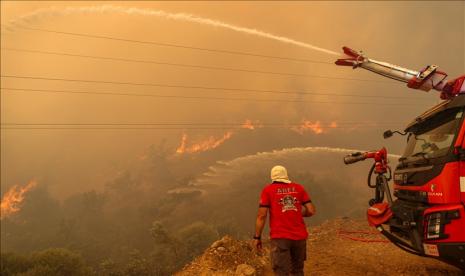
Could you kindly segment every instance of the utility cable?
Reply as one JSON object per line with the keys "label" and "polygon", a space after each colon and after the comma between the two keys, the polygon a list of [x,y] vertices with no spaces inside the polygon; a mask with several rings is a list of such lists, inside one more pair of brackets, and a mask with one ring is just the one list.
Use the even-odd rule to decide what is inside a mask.
{"label": "utility cable", "polygon": [[22,52],[37,53],[42,54],[63,56],[84,58],[97,59],[111,61],[129,62],[138,63],[152,64],[172,66],[212,70],[216,70],[238,72],[248,73],[265,74],[284,76],[312,78],[333,79],[353,81],[380,82],[384,83],[397,84],[396,82],[388,81],[383,81],[364,79],[359,79],[339,77],[325,76],[316,75],[308,74],[290,73],[267,71],[262,71],[258,70],[223,67],[211,66],[188,64],[175,63],[155,61],[133,59],[110,57],[77,54],[60,52],[45,51],[35,50],[21,49],[11,48],[0,48],[3,50]]}
{"label": "utility cable", "polygon": [[[244,123],[3,123],[0,125],[7,126],[213,126],[217,127],[218,126],[223,127],[223,126],[244,128]],[[373,124],[373,126],[385,125],[404,124],[401,122],[337,122],[338,125],[331,127],[331,124],[318,125],[323,128],[335,128],[343,126],[357,125],[361,124],[365,124],[364,126],[372,126],[367,124]],[[256,127],[252,122],[252,125],[257,128],[280,127],[290,127],[301,126],[302,122],[298,123],[291,123],[287,124],[283,123],[257,123]]]}
{"label": "utility cable", "polygon": [[215,97],[190,96],[172,95],[139,94],[133,93],[124,93],[102,92],[73,91],[61,90],[23,89],[11,88],[0,88],[3,90],[18,92],[58,93],[73,94],[87,94],[121,96],[134,96],[147,97],[160,98],[183,99],[192,99],[213,100],[236,101],[243,101],[266,102],[308,103],[327,104],[342,104],[346,105],[355,104],[365,105],[388,106],[407,106],[411,107],[413,105],[406,103],[393,103],[361,102],[349,102],[327,101],[318,101],[298,100],[276,99],[265,99],[243,98]]}
{"label": "utility cable", "polygon": [[[1,90],[20,92],[27,92],[50,93],[57,93],[80,94],[109,95],[124,96],[139,96],[144,97],[167,98],[196,99],[217,100],[247,101],[264,102],[297,102],[318,103],[315,101],[296,100],[282,99],[269,99],[247,98],[242,98],[234,97],[236,98],[224,97],[214,97],[194,96],[172,95],[147,94],[141,93],[126,93],[106,92],[84,91],[55,90],[43,89],[14,88],[6,87],[0,87]],[[376,96],[352,95],[326,94],[318,93],[314,95],[339,96],[362,97],[367,97],[371,98]],[[337,103],[331,101],[330,103]]]}
{"label": "utility cable", "polygon": [[[0,76],[5,78],[26,79],[60,81],[72,82],[95,83],[122,85],[145,86],[155,87],[174,88],[190,89],[231,91],[244,92],[270,93],[275,94],[284,94],[307,95],[343,96],[350,97],[361,97],[381,99],[409,99],[416,100],[416,98],[410,97],[383,96],[369,95],[345,94],[319,93],[304,91],[291,91],[269,90],[250,89],[240,88],[215,87],[203,86],[172,85],[165,84],[149,83],[127,82],[104,81],[100,80],[86,80],[78,79],[58,78],[12,75],[0,75]],[[70,93],[100,94],[104,94],[137,95],[135,94],[113,93],[114,92],[104,93],[99,92],[77,91],[56,90],[34,89],[10,88],[5,87],[1,89],[15,90],[40,91]],[[138,94],[138,96],[148,96],[152,94]]]}
{"label": "utility cable", "polygon": [[[3,127],[2,125],[1,129],[4,130],[225,130],[242,129],[247,130],[247,129],[236,127],[238,128],[224,127],[194,127],[196,128],[188,127],[57,127]],[[322,128],[327,130],[342,129],[362,129],[379,128],[379,126],[358,126],[354,127],[344,127]],[[308,131],[312,131],[309,128]],[[278,128],[283,128],[282,126]]]}
{"label": "utility cable", "polygon": [[[321,61],[301,58],[285,57],[268,55],[246,52],[227,50],[197,47],[185,45],[159,42],[121,38],[110,36],[97,35],[84,33],[69,32],[52,30],[47,29],[35,28],[28,27],[16,25],[15,27],[27,30],[45,32],[66,35],[92,38],[97,39],[101,39],[117,41],[133,43],[142,44],[154,45],[158,46],[179,48],[209,52],[218,53],[256,57],[271,59],[285,60],[298,62],[313,63],[330,64],[334,64],[333,62]],[[3,24],[2,27],[6,27]]]}

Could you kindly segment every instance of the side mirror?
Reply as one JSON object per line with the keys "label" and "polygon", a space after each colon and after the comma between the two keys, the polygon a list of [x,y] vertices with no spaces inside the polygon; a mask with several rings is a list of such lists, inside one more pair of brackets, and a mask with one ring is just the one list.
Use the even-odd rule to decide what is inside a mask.
{"label": "side mirror", "polygon": [[394,132],[390,130],[386,130],[383,134],[384,139],[385,139],[389,138],[393,136]]}
{"label": "side mirror", "polygon": [[395,130],[397,131],[387,130],[383,133],[384,140],[385,139],[392,137],[395,134],[393,133],[397,133],[403,136],[407,134],[409,132],[402,132]]}

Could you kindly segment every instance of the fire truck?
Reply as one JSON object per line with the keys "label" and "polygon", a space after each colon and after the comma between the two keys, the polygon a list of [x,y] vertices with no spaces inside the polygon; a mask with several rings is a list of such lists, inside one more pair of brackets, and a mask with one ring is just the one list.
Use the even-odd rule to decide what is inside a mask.
{"label": "fire truck", "polygon": [[[356,152],[344,157],[344,163],[349,164],[368,159],[374,159],[374,163],[369,173],[368,186],[374,189],[374,198],[370,200],[367,215],[368,222],[398,247],[413,254],[437,258],[465,271],[465,124],[464,120],[465,104],[465,75],[449,80],[446,73],[442,71],[435,65],[430,65],[420,71],[416,71],[368,58],[361,52],[355,51],[347,47],[342,47],[347,56],[334,62],[338,65],[362,68],[395,80],[405,82],[409,88],[426,91],[435,90],[440,91],[440,97],[443,101],[417,117],[402,131],[384,131],[384,138],[389,138],[395,133],[406,136],[407,144],[398,164],[392,172],[388,164],[386,148],[367,152]],[[393,180],[393,192],[388,183]]]}

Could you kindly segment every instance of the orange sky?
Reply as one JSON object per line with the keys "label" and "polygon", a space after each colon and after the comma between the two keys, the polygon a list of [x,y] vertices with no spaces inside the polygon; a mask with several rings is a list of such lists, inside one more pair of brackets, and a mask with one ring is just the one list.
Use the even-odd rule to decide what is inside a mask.
{"label": "orange sky", "polygon": [[[188,13],[245,27],[254,28],[337,51],[344,45],[363,50],[370,56],[417,70],[428,64],[437,64],[453,77],[465,71],[464,52],[464,1],[390,2],[191,2],[115,2],[1,1],[2,48],[25,49],[219,67],[387,81],[367,72],[325,64],[303,63],[115,41],[31,31],[10,26],[12,20],[29,27],[201,47],[332,62],[335,57],[300,47],[210,26],[151,17],[115,13],[50,15],[27,21],[18,19],[41,8],[56,8],[109,5]],[[131,82],[269,90],[318,92],[347,94],[408,96],[418,93],[418,101],[410,101],[412,107],[379,107],[377,102],[402,103],[398,100],[321,96],[264,94],[211,90],[205,91],[186,89],[2,78],[1,86],[17,88],[125,93],[213,97],[243,97],[264,100],[292,100],[353,102],[370,101],[373,105],[353,105],[247,101],[225,101],[117,96],[2,91],[1,123],[145,123],[150,122],[241,123],[248,119],[274,123],[299,122],[303,120],[323,121],[327,123],[345,121],[406,122],[437,101],[436,95],[414,92],[402,85],[379,82],[363,82],[178,67],[19,52],[2,49],[1,54],[1,75],[10,75]],[[111,168],[124,166],[125,160],[140,153],[145,148],[164,139],[175,149],[184,129],[166,131],[22,130],[2,130],[1,138],[2,148],[2,189],[37,177],[64,184],[55,184],[56,193],[64,193],[86,183],[89,187],[105,178],[105,172]],[[189,130],[190,137],[222,136],[222,130]],[[87,172],[76,176],[76,171]]]}

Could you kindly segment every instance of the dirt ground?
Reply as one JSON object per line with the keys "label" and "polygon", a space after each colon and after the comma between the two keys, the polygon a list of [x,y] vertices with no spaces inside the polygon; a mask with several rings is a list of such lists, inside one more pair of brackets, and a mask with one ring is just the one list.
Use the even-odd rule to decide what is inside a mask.
{"label": "dirt ground", "polygon": [[[406,276],[435,275],[465,275],[465,272],[435,259],[416,256],[405,252],[390,243],[363,220],[357,220],[346,218],[341,218],[328,221],[319,226],[310,228],[307,249],[307,260],[305,264],[305,275],[342,275],[347,276],[358,275],[401,275]],[[204,252],[205,253],[186,266],[178,275],[273,275],[268,256],[269,252],[265,245],[265,249],[261,252],[257,252],[252,247],[250,241],[238,241],[226,236]]]}
{"label": "dirt ground", "polygon": [[[374,231],[373,228],[368,226],[365,220],[338,219],[326,222],[320,226],[309,229],[310,233],[308,244],[308,260],[305,265],[305,269],[306,275],[410,275],[465,275],[465,272],[461,271],[456,268],[441,262],[435,259],[422,257],[407,253],[388,242],[365,242],[353,240],[351,238],[380,241],[386,240],[383,236]],[[369,232],[373,231],[373,234],[347,234],[343,235],[337,234],[341,231],[355,231]]]}

